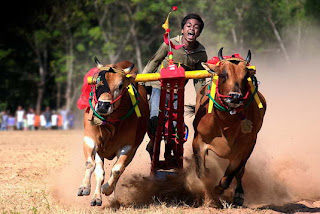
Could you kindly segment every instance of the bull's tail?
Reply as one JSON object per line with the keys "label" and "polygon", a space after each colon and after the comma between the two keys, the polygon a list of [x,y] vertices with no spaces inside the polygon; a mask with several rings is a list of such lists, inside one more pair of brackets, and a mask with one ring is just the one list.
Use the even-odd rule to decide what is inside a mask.
{"label": "bull's tail", "polygon": [[194,105],[188,104],[190,105],[185,105],[185,106],[187,110],[185,111],[187,116],[191,116],[190,117],[194,115],[195,113],[195,105]]}

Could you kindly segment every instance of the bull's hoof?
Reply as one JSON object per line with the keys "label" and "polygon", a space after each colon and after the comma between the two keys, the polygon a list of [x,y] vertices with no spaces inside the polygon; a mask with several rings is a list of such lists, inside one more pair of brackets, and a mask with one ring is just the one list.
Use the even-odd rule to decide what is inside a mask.
{"label": "bull's hoof", "polygon": [[92,199],[91,204],[91,206],[101,206],[102,204],[102,200],[98,198],[94,199]]}
{"label": "bull's hoof", "polygon": [[82,187],[81,186],[78,190],[78,194],[76,195],[81,196],[86,196],[90,195],[90,188]]}
{"label": "bull's hoof", "polygon": [[244,202],[244,194],[242,193],[235,193],[235,195],[233,199],[233,204],[236,206],[242,206]]}
{"label": "bull's hoof", "polygon": [[103,185],[102,188],[102,193],[106,195],[107,196],[111,195],[112,194],[114,190],[113,186],[109,186],[109,184],[107,183]]}

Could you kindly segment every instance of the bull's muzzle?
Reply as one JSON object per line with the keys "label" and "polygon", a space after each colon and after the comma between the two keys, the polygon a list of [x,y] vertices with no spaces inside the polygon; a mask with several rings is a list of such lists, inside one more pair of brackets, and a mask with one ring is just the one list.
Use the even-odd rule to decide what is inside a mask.
{"label": "bull's muzzle", "polygon": [[229,94],[229,98],[228,96],[225,100],[226,103],[228,103],[229,107],[233,107],[234,108],[238,107],[243,104],[243,95],[240,93],[236,92],[232,92],[230,93]]}
{"label": "bull's muzzle", "polygon": [[112,107],[110,102],[100,101],[99,100],[96,108],[96,111],[100,114],[106,114],[110,113],[111,109],[111,107]]}

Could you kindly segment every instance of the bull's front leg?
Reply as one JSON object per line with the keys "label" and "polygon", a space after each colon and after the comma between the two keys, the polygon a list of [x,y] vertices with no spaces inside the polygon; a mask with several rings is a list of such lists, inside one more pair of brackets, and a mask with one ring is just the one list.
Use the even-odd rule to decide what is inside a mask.
{"label": "bull's front leg", "polygon": [[91,185],[91,176],[94,170],[95,170],[95,166],[96,166],[94,157],[95,157],[96,152],[96,148],[94,140],[90,137],[86,136],[84,136],[84,140],[83,147],[85,159],[86,160],[85,165],[86,168],[84,177],[80,186],[78,190],[78,196],[84,196],[90,195]]}
{"label": "bull's front leg", "polygon": [[112,194],[119,179],[121,175],[124,171],[126,166],[130,163],[135,153],[136,149],[137,148],[132,149],[132,146],[128,145],[126,145],[118,151],[117,156],[118,158],[112,169],[110,177],[107,183],[105,183],[102,187],[102,193],[106,195],[107,196],[111,194]]}
{"label": "bull's front leg", "polygon": [[102,199],[101,188],[104,181],[104,174],[105,176],[104,167],[104,160],[102,156],[101,158],[97,152],[95,155],[95,164],[96,162],[95,170],[96,186],[94,194],[91,202],[91,206],[101,206],[102,204]]}
{"label": "bull's front leg", "polygon": [[245,169],[245,167],[243,167],[236,176],[237,184],[237,186],[235,190],[234,198],[233,199],[233,203],[237,206],[242,206],[244,202],[244,191],[242,185],[242,179]]}

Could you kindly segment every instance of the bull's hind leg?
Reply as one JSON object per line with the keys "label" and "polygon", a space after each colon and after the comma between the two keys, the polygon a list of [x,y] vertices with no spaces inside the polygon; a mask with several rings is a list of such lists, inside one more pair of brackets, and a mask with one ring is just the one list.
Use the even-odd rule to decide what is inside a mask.
{"label": "bull's hind leg", "polygon": [[[207,170],[206,166],[205,161],[205,156],[206,156],[208,152],[206,144],[203,141],[200,135],[197,135],[194,139],[192,146],[193,146],[193,150],[196,167],[196,173],[199,179],[203,180],[207,175],[208,168]],[[204,203],[211,206],[212,205],[219,208],[222,208],[222,205],[218,197],[210,192],[206,182],[204,182],[204,192],[203,190]]]}
{"label": "bull's hind leg", "polygon": [[96,152],[95,149],[95,143],[93,139],[89,137],[85,136],[84,138],[84,142],[83,146],[85,159],[86,161],[85,165],[86,169],[85,171],[85,175],[80,186],[78,190],[78,196],[90,195],[91,185],[91,176],[93,172],[95,169],[95,162],[94,157]]}
{"label": "bull's hind leg", "polygon": [[101,188],[104,181],[104,174],[105,176],[104,167],[104,161],[102,157],[100,157],[98,153],[96,153],[95,158],[95,164],[96,162],[95,170],[96,186],[94,194],[91,202],[91,206],[100,206],[102,205],[102,201]]}
{"label": "bull's hind leg", "polygon": [[132,149],[132,146],[128,145],[126,145],[121,149],[119,150],[117,155],[118,159],[114,165],[112,169],[110,177],[107,183],[105,183],[102,187],[102,193],[108,196],[109,195],[113,192],[118,181],[121,175],[124,171],[126,166],[130,163],[136,151],[136,148]]}
{"label": "bull's hind leg", "polygon": [[204,148],[204,143],[201,138],[200,135],[197,135],[194,139],[192,144],[194,157],[196,166],[196,173],[198,177],[199,178],[200,178],[204,177],[205,169],[205,160],[206,148]]}

